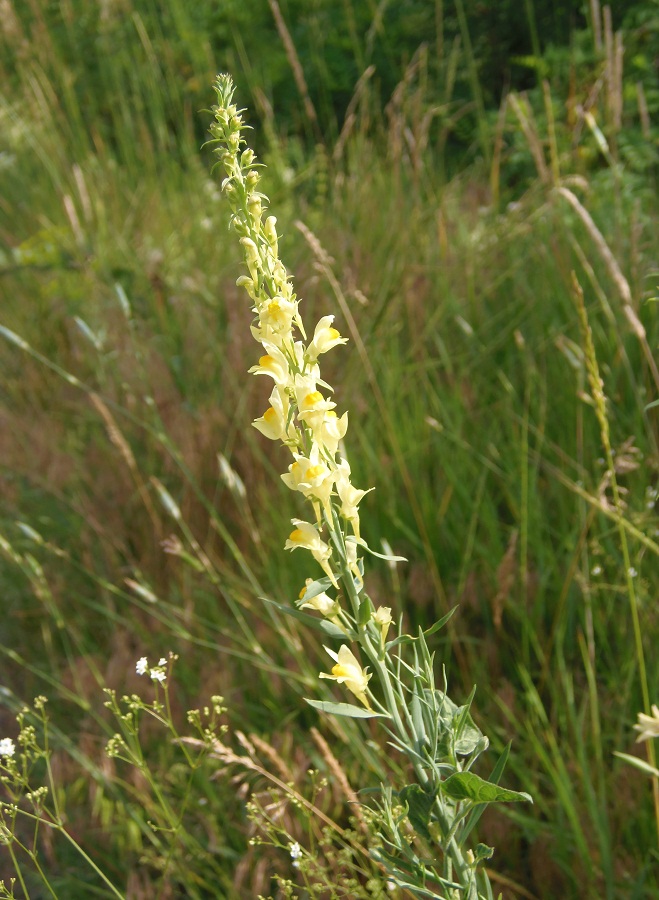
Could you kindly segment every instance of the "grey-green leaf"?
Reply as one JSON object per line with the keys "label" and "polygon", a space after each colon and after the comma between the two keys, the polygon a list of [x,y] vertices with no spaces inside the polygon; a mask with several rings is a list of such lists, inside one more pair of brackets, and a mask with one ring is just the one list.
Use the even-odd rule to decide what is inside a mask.
{"label": "grey-green leaf", "polygon": [[297,619],[305,624],[322,632],[326,635],[333,638],[342,639],[346,639],[346,633],[331,622],[325,619],[319,618],[299,610],[295,607],[283,605],[267,598],[260,598],[266,603],[288,616]]}
{"label": "grey-green leaf", "polygon": [[322,712],[329,714],[348,717],[359,718],[385,717],[384,715],[368,709],[347,703],[338,703],[326,701],[318,701],[306,698],[305,701],[314,708]]}

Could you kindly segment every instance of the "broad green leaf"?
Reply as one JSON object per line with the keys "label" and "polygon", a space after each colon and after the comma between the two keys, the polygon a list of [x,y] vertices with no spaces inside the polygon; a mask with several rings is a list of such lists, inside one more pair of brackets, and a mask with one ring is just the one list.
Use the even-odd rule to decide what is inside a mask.
{"label": "broad green leaf", "polygon": [[408,806],[408,817],[412,825],[418,833],[427,840],[432,840],[429,830],[430,814],[436,798],[436,792],[428,793],[418,784],[414,784],[405,787],[399,793],[399,798]]}
{"label": "broad green leaf", "polygon": [[307,703],[314,708],[324,713],[342,716],[357,718],[388,717],[383,714],[347,703],[338,703],[326,701],[320,701],[304,698]]}
{"label": "broad green leaf", "polygon": [[522,801],[533,802],[531,796],[525,792],[519,792],[501,788],[497,785],[487,781],[472,772],[460,772],[452,775],[440,785],[442,792],[457,801],[468,799],[478,803],[503,802],[518,802]]}
{"label": "broad green leaf", "polygon": [[373,606],[368,596],[366,596],[359,606],[358,617],[357,621],[359,625],[366,625],[372,617],[373,613]]}
{"label": "broad green leaf", "polygon": [[[489,779],[489,783],[498,784],[503,773],[507,762],[511,747],[511,741],[504,748],[504,749],[493,769]],[[473,829],[480,819],[486,807],[482,806],[473,808],[466,821],[461,836],[460,841],[461,847]]]}
{"label": "broad green leaf", "polygon": [[275,608],[286,615],[297,619],[305,624],[322,632],[327,636],[340,639],[345,639],[347,635],[337,626],[327,620],[313,616],[299,610],[295,607],[280,604],[270,599],[262,597],[261,599],[267,604]]}

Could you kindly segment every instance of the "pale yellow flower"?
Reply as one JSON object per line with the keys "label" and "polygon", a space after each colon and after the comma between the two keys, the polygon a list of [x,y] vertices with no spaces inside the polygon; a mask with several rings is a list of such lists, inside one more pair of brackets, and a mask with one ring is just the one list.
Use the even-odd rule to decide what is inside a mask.
{"label": "pale yellow flower", "polygon": [[308,458],[302,455],[294,453],[295,460],[289,467],[288,473],[282,474],[281,478],[290,489],[299,491],[306,497],[322,504],[327,515],[330,520],[332,515],[330,498],[334,482],[334,472],[320,458],[320,452],[318,446],[314,445]]}
{"label": "pale yellow flower", "polygon": [[335,680],[339,683],[343,683],[368,709],[372,708],[366,696],[367,685],[371,677],[367,670],[362,668],[357,659],[347,645],[342,645],[337,654],[326,646],[325,649],[336,662],[332,669],[332,674],[320,673],[320,678]]}
{"label": "pale yellow flower", "polygon": [[271,405],[262,416],[252,423],[263,435],[272,440],[280,440],[284,442],[298,444],[298,435],[293,422],[289,420],[289,402],[285,392],[279,391],[276,386],[269,397]]}
{"label": "pale yellow flower", "polygon": [[373,616],[373,621],[380,626],[381,630],[382,641],[384,642],[388,631],[393,621],[391,612],[391,608],[379,607]]}
{"label": "pale yellow flower", "polygon": [[295,379],[295,397],[298,408],[298,417],[314,432],[321,425],[327,411],[334,409],[337,405],[332,401],[326,400],[317,388],[316,383],[316,378],[310,375],[297,375]]}
{"label": "pale yellow flower", "polygon": [[339,496],[341,503],[341,514],[351,523],[355,536],[360,537],[359,524],[359,518],[358,505],[363,497],[372,489],[366,490],[357,489],[352,484],[350,480],[351,471],[347,460],[342,459],[339,464],[337,472],[336,485],[336,490]]}
{"label": "pale yellow flower", "polygon": [[323,417],[312,430],[313,439],[316,443],[323,447],[332,458],[336,455],[340,441],[344,438],[348,425],[348,412],[345,413],[339,418],[334,410],[326,410]]}
{"label": "pale yellow flower", "polygon": [[286,299],[282,296],[276,296],[266,301],[259,309],[259,314],[261,325],[272,329],[277,335],[288,335],[292,330],[293,322],[297,312],[297,307],[296,303]]}
{"label": "pale yellow flower", "polygon": [[334,319],[334,315],[328,315],[321,318],[316,327],[314,332],[314,336],[307,349],[307,355],[308,359],[315,361],[319,355],[328,351],[337,345],[347,343],[347,339],[341,337],[340,333],[335,328],[331,327]]}
{"label": "pale yellow flower", "polygon": [[323,569],[334,586],[338,588],[338,584],[329,564],[329,560],[331,556],[331,547],[323,541],[316,527],[309,522],[293,518],[292,523],[296,526],[289,536],[284,549],[291,550],[300,549],[307,549]]}
{"label": "pale yellow flower", "polygon": [[659,706],[652,704],[652,716],[642,713],[638,713],[638,723],[634,726],[634,730],[638,731],[639,735],[637,738],[637,742],[653,739],[659,737]]}
{"label": "pale yellow flower", "polygon": [[253,366],[247,371],[251,374],[260,374],[267,375],[273,378],[276,384],[281,387],[285,387],[289,384],[291,376],[288,361],[285,356],[279,348],[273,345],[268,344],[267,353],[259,358],[258,365]]}
{"label": "pale yellow flower", "polygon": [[[321,592],[307,601],[300,604],[301,609],[308,608],[317,611],[324,617],[330,619],[335,619],[340,611],[340,606],[337,600],[332,598],[325,592]],[[303,598],[308,588],[308,585],[312,583],[312,579],[309,578],[300,592],[299,599]]]}

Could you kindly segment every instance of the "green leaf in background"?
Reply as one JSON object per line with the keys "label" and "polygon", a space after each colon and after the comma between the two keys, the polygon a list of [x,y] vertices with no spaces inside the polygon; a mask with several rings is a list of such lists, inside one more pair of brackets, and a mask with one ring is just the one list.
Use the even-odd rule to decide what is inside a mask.
{"label": "green leaf in background", "polygon": [[460,772],[452,775],[441,784],[441,791],[452,799],[458,801],[467,799],[479,803],[502,802],[517,802],[524,801],[533,802],[531,796],[527,793],[505,789],[486,781],[474,773],[468,772]]}

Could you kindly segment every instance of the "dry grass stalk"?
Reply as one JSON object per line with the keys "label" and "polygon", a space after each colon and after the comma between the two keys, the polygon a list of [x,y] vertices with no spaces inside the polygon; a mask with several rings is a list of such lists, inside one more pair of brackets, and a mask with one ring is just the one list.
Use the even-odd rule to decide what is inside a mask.
{"label": "dry grass stalk", "polygon": [[519,97],[512,92],[509,96],[509,101],[518,120],[528,144],[531,153],[533,157],[540,180],[544,183],[548,183],[549,179],[549,173],[547,167],[541,142],[539,138],[538,134],[530,107],[525,101],[523,106]]}
{"label": "dry grass stalk", "polygon": [[[225,767],[237,765],[262,776],[272,783],[306,809],[315,817],[321,820],[343,838],[347,837],[345,831],[332,819],[316,806],[299,793],[292,785],[285,782],[276,775],[266,769],[252,758],[252,754],[256,756],[256,750],[243,733],[238,731],[236,737],[244,748],[248,750],[248,756],[240,756],[218,739],[214,738],[211,743],[210,757],[221,761]],[[178,739],[182,743],[199,748],[206,746],[205,742],[197,738],[186,737]],[[222,769],[217,775],[221,774],[226,770]]]}
{"label": "dry grass stalk", "polygon": [[260,751],[276,768],[283,779],[290,783],[295,782],[295,777],[291,770],[286,763],[272,746],[255,733],[250,733],[250,740],[256,749]]}
{"label": "dry grass stalk", "polygon": [[344,148],[348,139],[351,135],[355,124],[357,120],[357,107],[365,92],[366,86],[376,71],[375,65],[370,65],[365,70],[357,81],[353,95],[347,107],[342,128],[332,153],[332,157],[335,162],[339,161],[342,157]]}
{"label": "dry grass stalk", "polygon": [[659,391],[659,369],[648,341],[645,329],[638,316],[633,306],[631,289],[607,243],[588,212],[572,191],[562,185],[557,190],[570,204],[581,219],[597,248],[610,276],[616,285],[623,303],[623,312],[640,343],[649,369],[656,387]]}
{"label": "dry grass stalk", "polygon": [[516,567],[516,552],[518,536],[518,532],[516,528],[511,534],[507,548],[497,569],[497,593],[492,602],[494,628],[498,633],[501,628],[503,611],[514,582]]}
{"label": "dry grass stalk", "polygon": [[639,114],[643,136],[649,141],[651,136],[650,127],[650,117],[647,102],[642,82],[638,81],[636,84],[637,99]]}
{"label": "dry grass stalk", "polygon": [[324,738],[316,728],[312,727],[310,731],[313,739],[321,753],[330,770],[335,777],[347,801],[351,805],[355,815],[363,832],[368,835],[369,831],[361,810],[361,805],[356,793],[351,786],[346,775],[335,756],[333,755],[329,746]]}
{"label": "dry grass stalk", "polygon": [[303,69],[290,33],[288,29],[277,0],[269,0],[269,4],[290,65],[293,73],[297,88],[302,98],[306,114],[316,133],[316,137],[322,142],[322,136],[319,126],[316,112],[310,97]]}
{"label": "dry grass stalk", "polygon": [[572,207],[582,221],[591,237],[606,267],[618,290],[624,305],[632,305],[631,289],[605,239],[588,212],[573,192],[562,185],[556,190]]}
{"label": "dry grass stalk", "polygon": [[105,424],[108,436],[111,442],[116,448],[129,469],[143,503],[147,511],[155,532],[159,539],[161,533],[161,524],[152,502],[150,495],[142,478],[134,456],[130,447],[120,430],[110,411],[100,396],[92,391],[89,395],[91,401],[101,416]]}
{"label": "dry grass stalk", "polygon": [[601,52],[602,46],[602,36],[601,13],[599,0],[590,0],[591,18],[591,26],[593,34],[594,43],[596,52]]}

